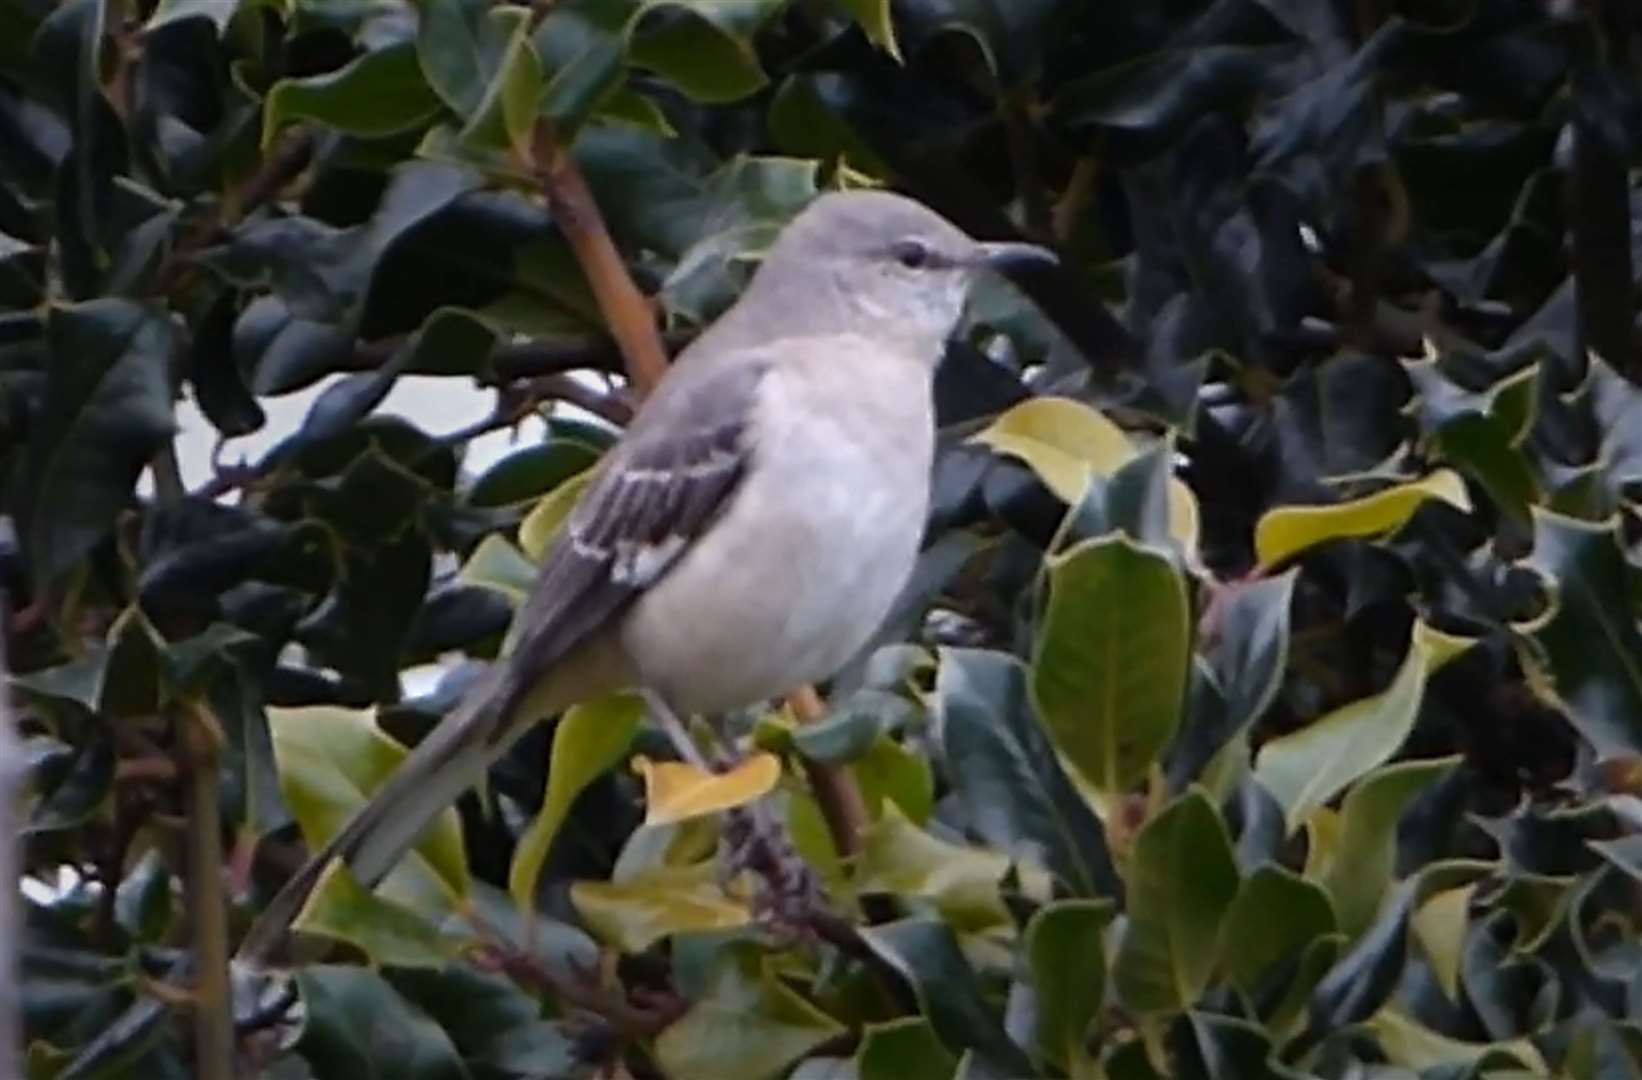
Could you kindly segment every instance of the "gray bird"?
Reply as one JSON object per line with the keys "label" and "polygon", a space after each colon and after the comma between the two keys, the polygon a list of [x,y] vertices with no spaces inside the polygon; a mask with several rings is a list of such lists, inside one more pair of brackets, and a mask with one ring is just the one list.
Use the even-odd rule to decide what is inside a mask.
{"label": "gray bird", "polygon": [[613,689],[638,688],[674,714],[713,714],[763,701],[831,676],[868,642],[913,570],[927,509],[933,448],[932,375],[979,269],[1055,261],[1045,249],[1020,243],[978,243],[928,208],[894,193],[860,191],[821,195],[783,230],[738,301],[683,352],[609,453],[544,559],[537,583],[515,620],[514,647],[415,750],[376,795],[277,896],[240,952],[252,956],[275,943],[331,860],[340,858],[367,888],[385,876],[442,809],[453,803],[530,724]]}

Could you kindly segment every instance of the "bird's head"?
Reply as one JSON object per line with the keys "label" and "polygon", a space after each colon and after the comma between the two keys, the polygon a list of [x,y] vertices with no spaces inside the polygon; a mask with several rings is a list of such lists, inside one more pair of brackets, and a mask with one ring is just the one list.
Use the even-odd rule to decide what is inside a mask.
{"label": "bird's head", "polygon": [[904,340],[922,353],[935,352],[959,320],[970,285],[980,271],[1029,264],[1054,264],[1054,254],[1031,243],[980,243],[930,209],[909,198],[887,192],[862,190],[821,195],[782,231],[755,278],[754,289],[780,298],[791,318],[808,323],[818,318],[837,322],[833,330],[854,330]]}

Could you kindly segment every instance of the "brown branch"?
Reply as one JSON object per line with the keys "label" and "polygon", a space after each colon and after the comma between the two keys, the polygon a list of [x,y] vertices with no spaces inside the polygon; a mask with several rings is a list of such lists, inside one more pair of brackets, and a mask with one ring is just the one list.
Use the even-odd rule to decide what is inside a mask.
{"label": "brown branch", "polygon": [[659,383],[669,363],[657,328],[654,307],[633,281],[611,237],[584,177],[566,148],[560,145],[546,120],[537,121],[532,150],[539,177],[555,222],[571,247],[589,283],[599,307],[623,355],[628,374],[641,393],[647,393]]}
{"label": "brown branch", "polygon": [[[841,857],[848,859],[859,854],[862,848],[862,838],[870,822],[870,815],[860,788],[847,766],[803,759],[803,764],[807,778],[836,849]],[[813,687],[804,686],[787,697],[787,706],[801,723],[814,723],[825,715],[825,705]]]}
{"label": "brown branch", "polygon": [[219,799],[219,764],[223,735],[214,717],[200,704],[192,701],[179,710],[177,720],[186,763],[188,782],[187,863],[189,904],[196,975],[193,1009],[195,1044],[194,1075],[205,1080],[231,1080],[234,1076],[234,1034],[229,976],[229,955],[226,899],[222,878],[222,853]]}
{"label": "brown branch", "polygon": [[[549,124],[539,119],[534,134],[533,153],[537,171],[557,225],[564,234],[589,281],[601,311],[621,349],[630,380],[641,397],[654,388],[666,372],[667,359],[650,301],[637,288],[612,240],[597,205],[572,156],[557,141]],[[812,789],[840,853],[846,857],[860,851],[860,837],[868,822],[864,799],[847,765],[805,763]],[[787,701],[801,721],[811,722],[825,712],[815,689],[802,686]]]}

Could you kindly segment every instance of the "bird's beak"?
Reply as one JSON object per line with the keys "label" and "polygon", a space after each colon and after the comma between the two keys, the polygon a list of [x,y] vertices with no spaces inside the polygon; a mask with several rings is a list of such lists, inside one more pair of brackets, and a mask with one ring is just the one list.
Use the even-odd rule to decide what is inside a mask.
{"label": "bird's beak", "polygon": [[1046,267],[1058,265],[1058,257],[1048,249],[1034,244],[1015,242],[992,242],[980,244],[980,263],[998,270],[1006,270],[1023,267]]}

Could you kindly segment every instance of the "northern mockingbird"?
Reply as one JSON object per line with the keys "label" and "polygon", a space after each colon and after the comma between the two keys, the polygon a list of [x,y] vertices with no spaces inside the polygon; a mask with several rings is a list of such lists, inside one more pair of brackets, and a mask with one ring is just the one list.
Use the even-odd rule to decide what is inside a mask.
{"label": "northern mockingbird", "polygon": [[926,207],[893,193],[858,191],[821,195],[783,230],[739,300],[684,351],[604,460],[543,562],[538,580],[516,619],[515,646],[413,752],[377,794],[283,890],[262,918],[276,934],[293,918],[330,860],[341,858],[363,886],[375,886],[441,810],[452,803],[526,727],[577,702],[625,687],[640,688],[678,714],[712,714],[757,703],[831,676],[868,642],[913,570],[926,515],[933,450],[932,374],[960,314],[970,282],[981,268],[1055,260],[1043,248],[1019,243],[978,243]]}

